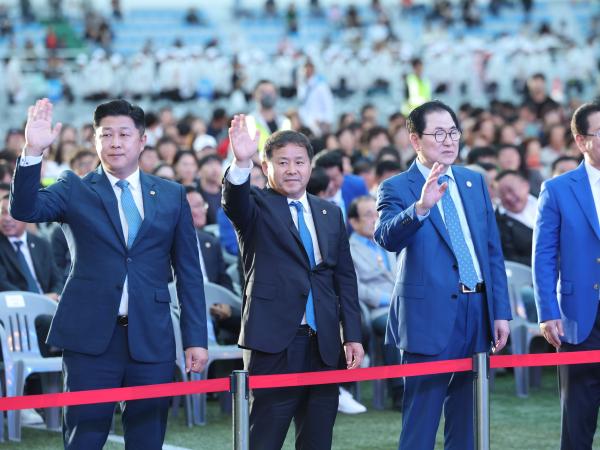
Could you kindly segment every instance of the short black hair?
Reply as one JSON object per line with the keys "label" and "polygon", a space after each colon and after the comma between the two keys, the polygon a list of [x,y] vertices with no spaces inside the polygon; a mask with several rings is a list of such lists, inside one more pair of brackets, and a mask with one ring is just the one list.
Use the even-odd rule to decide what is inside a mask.
{"label": "short black hair", "polygon": [[368,172],[373,169],[374,165],[374,163],[370,160],[363,158],[359,158],[358,160],[354,162],[352,166],[353,168],[353,174],[358,175]]}
{"label": "short black hair", "polygon": [[499,172],[495,178],[495,181],[499,181],[505,177],[508,176],[512,175],[517,177],[526,182],[529,183],[528,179],[521,172],[514,170],[506,170]]}
{"label": "short black hair", "polygon": [[467,156],[467,164],[476,164],[480,158],[487,157],[497,157],[497,152],[493,147],[485,146],[475,147],[470,150]]}
{"label": "short black hair", "polygon": [[588,134],[589,130],[589,116],[596,112],[600,112],[600,97],[591,102],[585,103],[575,110],[572,117],[571,122],[571,131],[573,136],[580,135],[584,135]]}
{"label": "short black hair", "polygon": [[307,192],[314,195],[318,195],[322,192],[327,190],[330,180],[324,168],[320,167],[315,167],[312,171],[306,188]]}
{"label": "short black hair", "polygon": [[270,84],[274,86],[275,86],[274,82],[270,80],[266,79],[260,79],[254,86],[253,92],[255,92],[261,85],[266,84]]}
{"label": "short black hair", "polygon": [[433,100],[424,103],[421,105],[413,109],[408,116],[406,125],[409,133],[414,133],[421,137],[426,125],[426,116],[430,113],[438,111],[447,111],[450,115],[457,129],[461,129],[455,112],[446,104],[438,100]]}
{"label": "short black hair", "polygon": [[373,126],[366,132],[365,141],[367,143],[368,143],[373,139],[378,136],[382,134],[385,134],[389,141],[390,137],[388,131],[385,127],[379,126]]}
{"label": "short black hair", "polygon": [[186,195],[192,193],[197,193],[202,196],[202,195],[195,186],[187,185],[186,186],[185,184],[184,189]]}
{"label": "short black hair", "polygon": [[203,167],[204,165],[213,161],[215,161],[221,164],[221,159],[215,154],[207,154],[199,160],[198,161],[198,167],[199,169]]}
{"label": "short black hair", "polygon": [[175,155],[173,161],[172,165],[175,166],[181,158],[187,155],[191,156],[198,166],[199,166],[199,164],[196,155],[193,151],[189,150],[178,150]]}
{"label": "short black hair", "polygon": [[582,161],[578,158],[573,156],[564,155],[557,158],[552,162],[551,167],[551,172],[555,172],[557,165],[563,162],[568,161],[572,161],[578,164]]}
{"label": "short black hair", "polygon": [[92,157],[96,157],[96,153],[90,150],[86,149],[80,149],[72,156],[68,162],[69,166],[73,166],[76,162],[85,157],[91,156]]}
{"label": "short black hair", "polygon": [[327,169],[337,167],[343,172],[343,165],[342,152],[338,150],[333,150],[331,151],[324,151],[318,154],[315,158],[313,162],[313,167],[321,167]]}
{"label": "short black hair", "polygon": [[100,125],[101,120],[106,117],[113,116],[126,116],[132,119],[141,136],[145,133],[145,115],[143,109],[138,106],[133,105],[122,99],[116,99],[98,105],[94,111],[93,122],[94,129],[97,129]]}
{"label": "short black hair", "polygon": [[392,157],[394,161],[401,163],[401,157],[397,149],[397,148],[392,145],[388,146],[386,146],[382,148],[376,158],[376,163],[384,159],[389,159],[388,156]]}
{"label": "short black hair", "polygon": [[313,148],[309,139],[305,134],[291,130],[280,130],[272,134],[267,140],[264,147],[265,156],[268,161],[273,157],[273,151],[284,147],[289,144],[293,144],[305,148],[307,152],[309,160],[313,160],[314,153]]}
{"label": "short black hair", "polygon": [[384,173],[389,172],[401,172],[402,168],[401,164],[398,162],[390,160],[382,160],[377,163],[375,167],[375,174],[377,178],[380,178]]}
{"label": "short black hair", "polygon": [[361,195],[363,196],[356,197],[351,203],[348,209],[348,219],[359,219],[358,207],[359,203],[360,203],[367,200],[374,200],[374,198],[370,195]]}

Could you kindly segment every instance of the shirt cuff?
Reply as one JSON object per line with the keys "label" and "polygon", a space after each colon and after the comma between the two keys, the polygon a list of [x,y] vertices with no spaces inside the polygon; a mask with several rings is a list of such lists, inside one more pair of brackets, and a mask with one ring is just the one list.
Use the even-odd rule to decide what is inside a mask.
{"label": "shirt cuff", "polygon": [[390,305],[390,300],[388,295],[382,294],[380,298],[378,307],[385,307]]}
{"label": "shirt cuff", "polygon": [[22,166],[30,166],[34,165],[39,164],[42,162],[43,156],[28,156],[25,154],[25,150],[23,150],[23,152],[20,158],[20,162],[19,165]]}
{"label": "shirt cuff", "polygon": [[226,177],[228,181],[234,185],[241,185],[245,183],[248,179],[250,175],[253,165],[252,160],[249,168],[246,168],[237,166],[235,162],[232,162]]}
{"label": "shirt cuff", "polygon": [[416,207],[417,206],[413,205],[413,218],[415,218],[419,220],[419,222],[423,222],[429,215],[430,214],[430,210],[429,209],[425,215],[421,215],[417,214]]}

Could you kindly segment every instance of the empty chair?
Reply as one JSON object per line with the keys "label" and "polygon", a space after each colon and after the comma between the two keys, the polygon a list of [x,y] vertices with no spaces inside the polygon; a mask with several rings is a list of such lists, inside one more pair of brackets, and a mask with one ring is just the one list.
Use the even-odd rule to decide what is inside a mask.
{"label": "empty chair", "polygon": [[[33,374],[40,374],[43,393],[55,393],[61,390],[62,357],[45,358],[41,356],[35,325],[35,319],[40,315],[54,315],[57,306],[54,301],[42,295],[29,292],[7,291],[0,293],[0,320],[4,327],[5,332],[1,344],[2,348],[4,372],[4,383],[7,396],[18,396],[23,395],[25,383],[28,377]],[[8,425],[8,440],[21,441],[20,411],[7,411]],[[56,429],[60,428],[60,408],[47,408],[45,416],[47,428]]]}

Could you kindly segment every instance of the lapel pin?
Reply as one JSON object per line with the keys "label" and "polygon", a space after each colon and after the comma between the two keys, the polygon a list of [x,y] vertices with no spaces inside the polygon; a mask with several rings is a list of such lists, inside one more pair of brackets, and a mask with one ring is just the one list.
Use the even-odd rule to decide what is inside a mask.
{"label": "lapel pin", "polygon": [[323,209],[322,212],[322,214],[326,215],[327,214],[327,210],[325,209]]}
{"label": "lapel pin", "polygon": [[472,183],[471,181],[467,181],[466,184],[466,186],[470,188],[472,187]]}
{"label": "lapel pin", "polygon": [[152,196],[153,196],[157,193],[153,190],[152,190],[148,193]]}
{"label": "lapel pin", "polygon": [[206,248],[211,248],[211,244],[210,242],[206,242],[205,245]]}

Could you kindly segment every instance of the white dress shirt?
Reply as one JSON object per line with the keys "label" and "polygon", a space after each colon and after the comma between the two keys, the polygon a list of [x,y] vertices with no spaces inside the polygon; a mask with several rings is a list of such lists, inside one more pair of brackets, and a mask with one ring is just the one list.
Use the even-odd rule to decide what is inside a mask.
{"label": "white dress shirt", "polygon": [[[535,225],[537,210],[537,198],[529,193],[526,206],[521,212],[515,213],[503,208],[501,212],[503,212],[508,216],[512,218],[525,225],[533,230]],[[600,171],[598,176],[600,177]]]}
{"label": "white dress shirt", "polygon": [[[446,174],[449,178],[448,183],[448,187],[449,193],[455,205],[467,247],[471,256],[479,282],[483,281],[481,269],[475,250],[471,232],[470,231],[461,197],[453,175],[452,168],[448,167]],[[417,159],[416,163],[419,170],[426,180],[432,170],[421,164]],[[443,220],[445,221],[442,200],[437,202],[437,206]]]}
{"label": "white dress shirt", "polygon": [[31,255],[29,248],[27,237],[27,232],[24,232],[21,236],[15,237],[8,237],[8,239],[16,253],[17,246],[16,248],[15,242],[19,241],[22,242],[20,249],[21,253],[23,254],[28,266],[32,276],[36,283],[37,288],[39,293],[44,293],[38,280],[37,277],[34,264]]}
{"label": "white dress shirt", "polygon": [[[140,177],[139,167],[137,170],[125,179],[129,182],[129,189],[133,197],[136,206],[141,216],[142,220],[144,219],[143,199],[142,195]],[[128,225],[121,203],[121,189],[115,184],[120,180],[106,171],[104,171],[112,187],[117,199],[119,215],[125,241],[127,243],[128,235]],[[119,315],[128,315],[128,279],[126,275],[124,283],[123,290],[119,307]]]}
{"label": "white dress shirt", "polygon": [[594,202],[596,213],[600,224],[600,170],[599,170],[592,166],[585,160],[584,164],[589,180]]}

